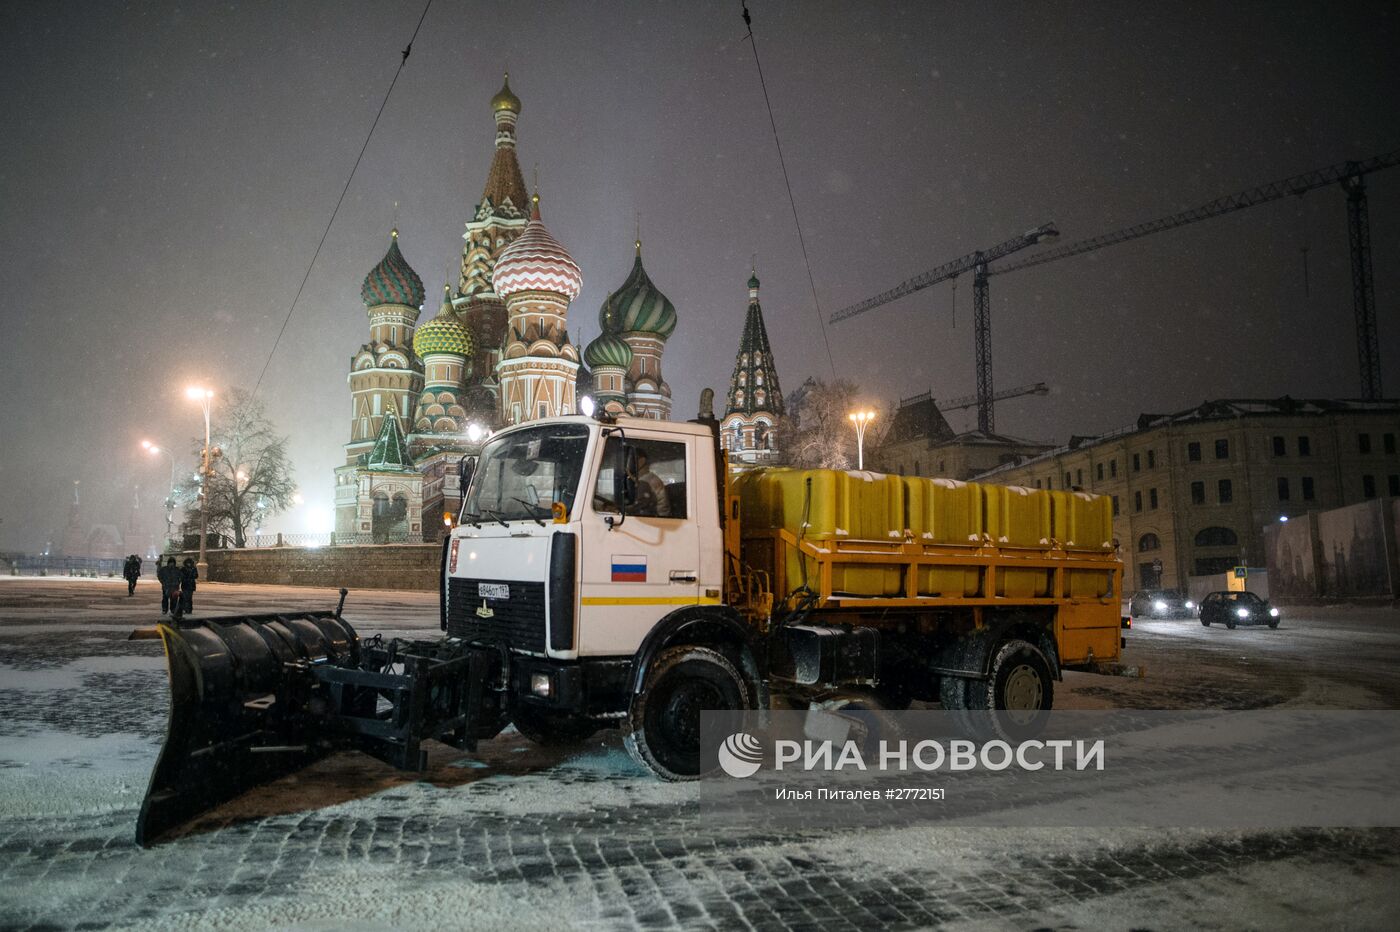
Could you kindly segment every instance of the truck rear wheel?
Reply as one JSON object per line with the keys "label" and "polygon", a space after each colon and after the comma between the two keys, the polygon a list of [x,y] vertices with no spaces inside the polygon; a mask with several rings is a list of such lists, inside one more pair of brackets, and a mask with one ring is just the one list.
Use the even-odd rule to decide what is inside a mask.
{"label": "truck rear wheel", "polygon": [[598,729],[597,723],[583,716],[560,712],[552,712],[521,708],[517,708],[513,714],[512,722],[520,733],[529,740],[544,747],[557,747],[577,744],[592,736]]}
{"label": "truck rear wheel", "polygon": [[732,663],[721,652],[705,647],[683,646],[666,650],[650,665],[641,691],[631,701],[625,745],[633,758],[665,781],[693,780],[702,776],[700,754],[700,712],[705,711],[740,711],[752,708],[748,684]]}
{"label": "truck rear wheel", "polygon": [[993,657],[986,680],[965,680],[965,702],[975,730],[985,737],[997,737],[1010,741],[1020,741],[1034,736],[1040,732],[1053,704],[1053,679],[1049,663],[1039,649],[1025,640],[1011,639],[999,645]]}

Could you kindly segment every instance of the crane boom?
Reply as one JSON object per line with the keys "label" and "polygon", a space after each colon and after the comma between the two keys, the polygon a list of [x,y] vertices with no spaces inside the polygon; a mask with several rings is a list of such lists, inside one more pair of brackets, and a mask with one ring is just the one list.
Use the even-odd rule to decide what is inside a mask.
{"label": "crane boom", "polygon": [[[1035,383],[995,392],[990,399],[995,402],[1026,395],[1044,395],[1049,393],[1049,386],[1044,382]],[[969,395],[952,399],[937,405],[938,410],[942,412],[961,410],[974,406],[978,400],[977,395]]]}
{"label": "crane boom", "polygon": [[1219,198],[1192,209],[1065,245],[989,271],[988,275],[1001,275],[1093,251],[1152,234],[1287,197],[1300,195],[1312,190],[1372,172],[1400,165],[1400,149],[1357,162],[1342,162]]}
{"label": "crane boom", "polygon": [[886,291],[833,313],[829,319],[830,324],[847,319],[916,291],[956,277],[1046,239],[1058,235],[1053,223],[1048,223],[1038,228],[1007,240],[987,250],[972,252],[905,281]]}
{"label": "crane boom", "polygon": [[1362,399],[1376,400],[1382,397],[1382,388],[1367,205],[1364,180],[1365,174],[1400,165],[1400,150],[1394,150],[1364,160],[1342,162],[1226,196],[1189,210],[1063,246],[985,273],[989,275],[1009,273],[1096,250],[1290,196],[1300,196],[1308,191],[1336,183],[1347,192],[1348,224],[1352,271],[1354,307]]}

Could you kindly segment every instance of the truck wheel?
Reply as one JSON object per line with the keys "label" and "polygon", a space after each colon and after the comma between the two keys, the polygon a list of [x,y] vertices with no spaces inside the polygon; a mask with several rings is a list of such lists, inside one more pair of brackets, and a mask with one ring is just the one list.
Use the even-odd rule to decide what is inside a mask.
{"label": "truck wheel", "polygon": [[519,708],[513,714],[512,721],[518,731],[529,740],[544,747],[557,747],[577,744],[592,736],[599,727],[593,720],[575,714]]}
{"label": "truck wheel", "polygon": [[642,690],[632,699],[625,745],[633,758],[665,781],[693,780],[702,777],[700,755],[700,712],[705,711],[743,711],[753,707],[748,685],[735,667],[722,653],[706,647],[682,646],[664,651],[652,664],[646,675]]}
{"label": "truck wheel", "polygon": [[987,680],[966,680],[966,703],[974,720],[975,728],[989,737],[994,736],[1010,741],[1018,741],[1033,737],[1041,731],[1053,704],[1053,679],[1049,665],[1041,651],[1027,641],[1011,639],[1002,643],[994,653]]}

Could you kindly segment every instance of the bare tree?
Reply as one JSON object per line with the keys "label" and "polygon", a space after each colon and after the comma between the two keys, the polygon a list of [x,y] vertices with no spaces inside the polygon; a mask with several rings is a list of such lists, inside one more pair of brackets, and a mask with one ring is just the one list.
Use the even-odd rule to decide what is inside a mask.
{"label": "bare tree", "polygon": [[[221,453],[214,458],[208,492],[208,525],[210,532],[231,535],[235,547],[246,547],[250,530],[292,505],[296,487],[291,477],[292,467],[286,452],[287,438],[275,432],[262,403],[240,389],[232,389],[221,401],[214,417],[211,442]],[[186,513],[186,521],[197,526],[199,519],[198,480],[188,480],[186,485],[195,501]],[[202,443],[196,440],[196,457]]]}
{"label": "bare tree", "polygon": [[872,409],[877,415],[866,429],[864,445],[867,465],[888,428],[892,412],[885,403],[872,404],[860,402],[861,388],[847,380],[837,380],[830,384],[810,378],[798,391],[796,404],[790,396],[788,416],[779,423],[777,444],[786,465],[802,468],[852,469],[857,465],[856,431],[848,416],[857,409]]}

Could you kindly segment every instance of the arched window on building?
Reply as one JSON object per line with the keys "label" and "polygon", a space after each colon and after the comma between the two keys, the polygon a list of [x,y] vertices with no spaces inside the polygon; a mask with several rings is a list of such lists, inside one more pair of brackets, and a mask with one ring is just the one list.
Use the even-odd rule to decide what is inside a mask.
{"label": "arched window on building", "polygon": [[1139,552],[1146,552],[1159,550],[1161,546],[1159,537],[1154,533],[1149,532],[1142,535],[1139,540],[1138,545]]}
{"label": "arched window on building", "polygon": [[1239,542],[1236,533],[1228,528],[1215,526],[1203,528],[1195,536],[1194,542],[1196,546],[1235,546]]}

